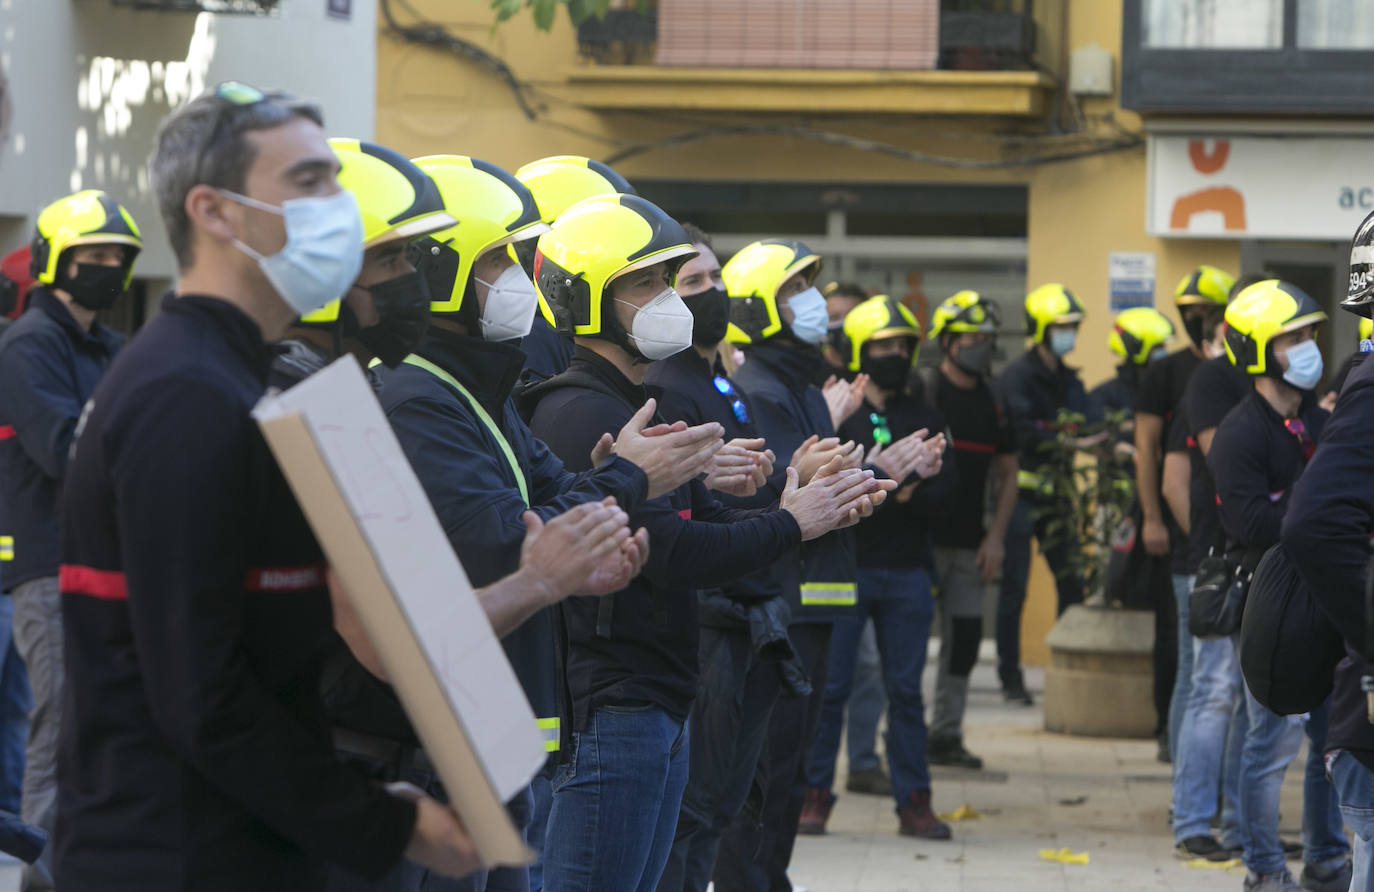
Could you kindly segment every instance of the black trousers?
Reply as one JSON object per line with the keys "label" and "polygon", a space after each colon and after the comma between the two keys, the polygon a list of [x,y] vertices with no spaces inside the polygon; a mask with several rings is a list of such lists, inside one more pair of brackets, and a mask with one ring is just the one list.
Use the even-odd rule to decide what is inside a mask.
{"label": "black trousers", "polygon": [[809,697],[780,697],[774,705],[769,724],[765,749],[759,760],[748,801],[723,835],[713,877],[717,892],[792,892],[787,872],[807,789],[807,771],[825,691],[832,625],[826,624],[795,624],[788,630],[793,646],[806,666],[813,691]]}
{"label": "black trousers", "polygon": [[777,664],[758,659],[747,627],[721,628],[702,626],[699,653],[700,688],[690,715],[690,757],[689,776],[668,861],[658,885],[658,892],[704,892],[711,881],[722,836],[747,799],[766,742],[771,714],[781,688]]}

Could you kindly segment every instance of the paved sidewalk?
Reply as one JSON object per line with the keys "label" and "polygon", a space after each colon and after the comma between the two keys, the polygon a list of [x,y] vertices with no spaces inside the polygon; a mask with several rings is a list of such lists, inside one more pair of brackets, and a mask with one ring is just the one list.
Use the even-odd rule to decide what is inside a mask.
{"label": "paved sidewalk", "polygon": [[[795,883],[814,892],[952,892],[1080,890],[1178,890],[1241,890],[1245,870],[1192,869],[1175,858],[1168,821],[1171,793],[1169,766],[1156,762],[1156,742],[1075,738],[1043,732],[1041,709],[1004,705],[997,684],[994,665],[986,652],[975,671],[966,726],[966,744],[986,761],[983,773],[937,768],[932,784],[936,811],[946,814],[966,804],[983,815],[975,820],[952,822],[954,840],[943,843],[898,837],[891,799],[847,794],[841,788],[827,837],[799,837],[791,874]],[[1296,839],[1300,817],[1303,752],[1290,768],[1283,788],[1282,811],[1285,838]],[[1088,865],[1052,863],[1041,859],[1040,850],[1064,848],[1090,856]],[[1038,695],[1043,688],[1043,670],[1029,670],[1026,683]],[[933,663],[926,675],[928,692],[934,675]],[[1296,878],[1302,866],[1289,862]]]}

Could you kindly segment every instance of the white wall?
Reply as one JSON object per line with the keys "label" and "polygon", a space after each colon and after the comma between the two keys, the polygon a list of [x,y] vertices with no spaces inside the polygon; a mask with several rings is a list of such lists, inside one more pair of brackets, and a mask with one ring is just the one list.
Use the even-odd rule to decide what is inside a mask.
{"label": "white wall", "polygon": [[0,152],[0,255],[31,239],[34,212],[52,200],[79,188],[105,188],[130,209],[142,230],[146,245],[135,274],[148,279],[171,279],[175,269],[150,188],[146,166],[158,122],[168,111],[220,81],[234,79],[265,88],[278,87],[321,102],[329,134],[370,138],[374,129],[376,84],[376,0],[353,0],[351,20],[327,16],[327,0],[281,0],[279,14],[267,17],[140,10],[114,6],[109,0],[0,0],[0,60],[7,75],[12,116]]}

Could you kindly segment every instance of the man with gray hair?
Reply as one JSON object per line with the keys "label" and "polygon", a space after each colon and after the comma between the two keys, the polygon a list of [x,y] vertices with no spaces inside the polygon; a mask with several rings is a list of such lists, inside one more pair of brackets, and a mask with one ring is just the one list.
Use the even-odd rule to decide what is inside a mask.
{"label": "man with gray hair", "polygon": [[58,887],[66,892],[139,890],[318,890],[328,861],[376,879],[404,855],[440,874],[459,876],[479,867],[475,848],[452,810],[427,797],[397,798],[335,760],[319,690],[318,656],[333,634],[327,570],[320,549],[249,413],[265,389],[274,342],[297,315],[319,308],[348,289],[361,265],[361,225],[355,199],[337,184],[338,161],[325,139],[318,108],[288,96],[227,82],[174,113],[162,125],[152,163],[154,184],[180,269],[179,287],[116,362],[86,408],[68,468],[59,577],[66,625],[68,688],[59,751],[59,810],[53,845]]}

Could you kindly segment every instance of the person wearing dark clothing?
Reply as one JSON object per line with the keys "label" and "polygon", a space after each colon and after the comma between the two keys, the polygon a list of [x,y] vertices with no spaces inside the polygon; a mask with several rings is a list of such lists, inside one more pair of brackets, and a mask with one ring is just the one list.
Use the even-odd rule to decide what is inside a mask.
{"label": "person wearing dark clothing", "polygon": [[[929,762],[980,770],[983,761],[964,746],[962,727],[971,673],[978,659],[988,587],[1003,565],[1005,535],[1018,499],[1016,443],[1010,427],[987,382],[1000,322],[996,304],[967,289],[945,300],[932,314],[930,338],[941,348],[940,365],[919,369],[923,398],[945,416],[951,438],[953,462],[957,465],[957,490],[931,532],[935,565],[936,602],[941,644],[928,751]],[[994,506],[990,524],[984,525],[990,497]]]}
{"label": "person wearing dark clothing", "polygon": [[[1193,659],[1189,693],[1178,731],[1173,780],[1174,842],[1189,856],[1228,860],[1243,848],[1238,809],[1240,750],[1245,735],[1244,710],[1238,708],[1240,674],[1238,659],[1230,638],[1196,639],[1189,633],[1188,642]],[[1206,458],[1218,427],[1227,415],[1252,389],[1248,376],[1223,354],[1200,365],[1191,377],[1175,419],[1185,434],[1189,460],[1189,527],[1186,572],[1190,580],[1209,551],[1220,543],[1221,531],[1215,486]],[[1220,840],[1212,837],[1209,827],[1216,816],[1219,798],[1222,804]],[[1180,611],[1180,620],[1187,629],[1187,614]]]}
{"label": "person wearing dark clothing", "polygon": [[[790,889],[787,871],[807,793],[807,767],[825,689],[833,621],[854,614],[856,566],[852,533],[844,531],[814,541],[774,564],[774,575],[793,609],[789,637],[806,670],[810,696],[779,698],[770,717],[767,741],[749,801],[724,835],[713,880],[718,891]],[[760,433],[777,456],[792,456],[801,480],[810,480],[820,466],[835,461],[857,463],[859,450],[834,438],[834,426],[825,398],[813,382],[824,362],[819,349],[829,327],[825,300],[813,285],[821,258],[800,242],[777,239],[756,242],[736,253],[722,271],[731,299],[731,319],[748,344],[745,363],[736,371],[735,381],[747,396]],[[914,461],[915,453],[906,448],[904,461]]]}
{"label": "person wearing dark clothing", "polygon": [[[438,874],[461,875],[477,867],[476,849],[451,811],[428,797],[398,798],[345,766],[335,758],[320,692],[320,657],[335,633],[321,552],[250,413],[267,387],[270,346],[297,315],[317,310],[350,287],[361,265],[362,230],[357,203],[336,182],[337,161],[323,136],[318,108],[290,97],[228,82],[185,105],[163,123],[151,168],[180,270],[179,287],[96,389],[75,444],[64,494],[61,578],[68,680],[59,754],[59,816],[52,844],[62,890],[322,889],[327,861],[378,878],[406,854]],[[294,211],[285,224],[273,223],[287,201]]]}
{"label": "person wearing dark clothing", "polygon": [[[1246,568],[1255,567],[1264,551],[1279,541],[1283,515],[1305,464],[1315,452],[1327,412],[1312,405],[1312,393],[1322,375],[1322,357],[1312,335],[1326,316],[1309,296],[1289,283],[1269,279],[1245,288],[1231,303],[1226,313],[1228,350],[1235,364],[1252,376],[1253,390],[1228,414],[1217,430],[1206,459],[1215,479],[1226,552]],[[1278,832],[1279,791],[1285,771],[1302,744],[1304,723],[1312,740],[1312,764],[1307,772],[1303,800],[1303,888],[1349,888],[1348,849],[1334,792],[1320,767],[1327,722],[1326,704],[1314,711],[1310,718],[1278,716],[1261,704],[1243,681],[1240,686],[1246,717],[1246,732],[1240,758],[1239,819],[1245,829],[1243,859],[1250,873],[1245,883],[1246,890],[1288,890],[1294,887]]]}
{"label": "person wearing dark clothing", "polygon": [[[60,527],[58,506],[70,449],[84,407],[121,347],[123,337],[96,321],[97,311],[111,307],[128,287],[142,243],[139,230],[127,211],[105,193],[90,189],[53,202],[38,215],[30,266],[37,283],[29,292],[26,312],[0,338],[0,533],[0,587],[5,593],[4,651],[0,672],[4,774],[8,803],[25,821],[51,834],[57,813],[56,762],[64,686],[61,601],[58,580]],[[53,889],[51,853],[24,867],[23,890]]]}
{"label": "person wearing dark clothing", "polygon": [[[1166,467],[1181,468],[1177,440],[1186,437],[1186,423],[1181,420],[1181,405],[1190,377],[1212,350],[1234,279],[1216,266],[1202,265],[1182,280],[1175,291],[1174,302],[1190,342],[1183,348],[1150,364],[1140,385],[1135,408],[1136,490],[1141,512],[1138,534],[1147,553],[1157,557],[1168,555],[1172,592],[1175,665],[1169,674],[1173,679],[1166,725],[1167,749],[1161,745],[1160,759],[1176,760],[1183,718],[1190,695],[1193,660],[1192,638],[1188,631],[1188,606],[1193,580],[1188,568],[1188,539],[1182,522],[1188,517],[1177,518],[1165,497]],[[1157,635],[1156,658],[1160,656]],[[1159,689],[1160,674],[1155,677]]]}
{"label": "person wearing dark clothing", "polygon": [[[921,683],[934,608],[931,584],[933,565],[930,532],[932,514],[945,508],[956,487],[956,464],[937,459],[906,474],[890,473],[900,484],[895,496],[857,531],[857,615],[836,620],[832,634],[829,673],[808,771],[808,801],[801,817],[801,832],[822,832],[836,797],[832,791],[844,710],[850,691],[863,623],[873,620],[889,704],[887,758],[901,834],[947,840],[952,832],[931,810],[931,784],[925,749],[927,736]],[[863,405],[840,428],[840,436],[864,446],[872,464],[887,474],[889,469],[880,449],[917,433],[942,435],[946,423],[940,412],[904,391],[918,352],[920,325],[906,307],[884,295],[868,299],[845,318],[850,370],[868,375]]]}
{"label": "person wearing dark clothing", "polygon": [[[805,677],[786,634],[791,612],[769,567],[718,587],[699,591],[700,642],[699,647],[700,692],[689,716],[690,749],[688,778],[670,854],[657,888],[662,892],[704,892],[711,881],[722,833],[745,803],[763,747],[773,706],[779,695],[794,696],[811,693],[798,683]],[[736,451],[740,469],[733,478],[719,477],[705,481],[716,498],[735,507],[758,507],[776,502],[786,481],[785,467],[770,475],[773,455],[764,451],[745,397],[716,363],[728,322],[729,299],[722,288],[721,267],[704,233],[684,223],[697,254],[679,269],[674,286],[693,314],[692,347],[650,365],[644,383],[660,390],[660,414],[695,425],[715,421],[723,427],[727,450]]]}
{"label": "person wearing dark clothing", "polygon": [[1065,410],[1087,416],[1089,410],[1086,393],[1077,372],[1064,364],[1063,357],[1075,347],[1078,326],[1084,316],[1082,305],[1071,291],[1058,284],[1047,284],[1028,293],[1025,302],[1028,334],[1033,342],[1029,350],[1005,368],[995,385],[998,398],[1013,426],[1019,451],[1018,483],[1022,492],[1008,529],[997,613],[998,670],[1004,696],[1008,701],[1030,705],[1033,697],[1025,687],[1020,665],[1021,618],[1030,574],[1030,541],[1034,536],[1055,577],[1059,613],[1083,600],[1082,580],[1070,569],[1069,555],[1079,547],[1070,530],[1047,531],[1052,517],[1064,514],[1062,503],[1067,494],[1052,492],[1039,471],[1048,459],[1040,446],[1059,436],[1058,415]]}
{"label": "person wearing dark clothing", "polygon": [[1354,846],[1352,891],[1369,892],[1374,889],[1374,782],[1374,726],[1368,719],[1367,699],[1360,680],[1374,671],[1363,655],[1370,651],[1365,637],[1367,573],[1370,556],[1370,536],[1374,529],[1374,488],[1351,485],[1374,477],[1374,363],[1362,363],[1351,373],[1322,432],[1321,445],[1309,463],[1298,486],[1293,489],[1280,538],[1285,554],[1334,626],[1343,633],[1345,654],[1335,673],[1325,751],[1325,757]]}
{"label": "person wearing dark clothing", "polygon": [[[720,585],[765,566],[807,541],[854,520],[879,487],[870,474],[854,470],[830,473],[798,491],[790,481],[777,511],[726,508],[697,479],[641,504],[630,517],[649,533],[650,555],[643,572],[624,589],[600,600],[572,598],[561,609],[568,646],[565,667],[573,752],[555,775],[544,874],[546,887],[562,890],[655,889],[670,851],[688,771],[687,717],[698,688],[698,602],[693,589]],[[579,334],[573,359],[565,373],[526,391],[534,431],[571,470],[586,470],[603,432],[623,426],[649,396],[642,384],[645,364],[690,346],[693,317],[669,284],[677,268],[694,252],[683,229],[653,204],[634,196],[619,195],[585,201],[539,239],[535,263],[540,291]]]}
{"label": "person wearing dark clothing", "polygon": [[[1088,395],[1092,414],[1105,420],[1111,412],[1125,416],[1115,431],[1117,454],[1131,457],[1128,467],[1132,483],[1138,483],[1139,476],[1135,467],[1137,448],[1134,428],[1137,405],[1143,379],[1148,381],[1155,366],[1168,360],[1167,345],[1174,335],[1173,324],[1154,307],[1134,307],[1117,315],[1108,340],[1109,349],[1124,360],[1117,366],[1117,375],[1093,389]],[[1153,684],[1156,719],[1155,735],[1158,741],[1161,761],[1169,759],[1168,722],[1178,660],[1177,615],[1167,557],[1146,552],[1137,570],[1140,585],[1149,598],[1147,602],[1154,612],[1154,641],[1152,651]],[[1130,522],[1143,527],[1143,520],[1133,506],[1128,516]],[[1136,505],[1144,504],[1136,486]]]}

